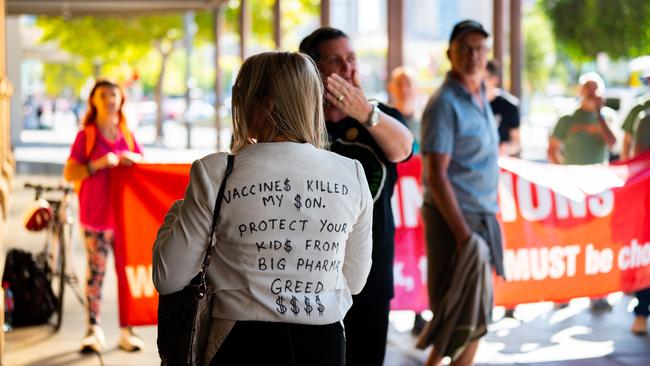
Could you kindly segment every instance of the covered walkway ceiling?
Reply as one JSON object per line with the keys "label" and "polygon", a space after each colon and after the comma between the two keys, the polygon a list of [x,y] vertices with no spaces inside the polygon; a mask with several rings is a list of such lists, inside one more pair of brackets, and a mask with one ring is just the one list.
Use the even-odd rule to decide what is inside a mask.
{"label": "covered walkway ceiling", "polygon": [[155,12],[196,10],[203,10],[212,9],[224,0],[6,0],[6,13],[9,15],[32,14],[60,16],[69,17],[73,16],[94,15],[124,15],[126,14],[137,15]]}
{"label": "covered walkway ceiling", "polygon": [[[30,14],[60,16],[67,18],[78,16],[142,15],[154,12],[175,12],[191,10],[213,10],[215,14],[215,23],[220,22],[218,14],[222,11],[224,0],[4,0],[7,14],[12,15]],[[509,4],[510,36],[510,66],[511,92],[517,96],[521,96],[522,43],[521,20],[521,12],[522,0],[493,0],[493,22],[494,58],[502,63],[504,54],[504,24],[507,17],[504,13],[505,4]],[[387,52],[387,73],[403,63],[404,14],[405,0],[388,0],[386,13],[390,14],[387,20],[388,47]],[[246,57],[246,42],[251,25],[247,0],[240,0],[240,9],[239,24],[241,59]],[[275,0],[273,7],[274,24],[273,33],[276,47],[281,48],[281,0]],[[321,0],[321,25],[330,25],[330,0]],[[219,25],[215,25],[215,38],[218,45]]]}
{"label": "covered walkway ceiling", "polygon": [[[5,0],[7,14],[11,15],[30,14],[60,16],[67,18],[78,16],[103,16],[117,15],[121,16],[150,14],[154,12],[175,12],[191,10],[214,10],[215,22],[214,30],[216,43],[215,60],[219,58],[218,49],[221,15],[224,3],[228,0]],[[493,25],[494,57],[503,65],[504,49],[504,23],[508,17],[510,21],[510,92],[521,98],[522,88],[522,55],[523,43],[521,27],[521,15],[522,0],[493,0]],[[387,32],[388,36],[387,59],[387,73],[391,72],[394,68],[403,64],[404,20],[405,0],[388,0],[387,5]],[[239,28],[240,40],[240,55],[243,61],[246,57],[246,44],[251,26],[248,1],[258,0],[240,0]],[[273,36],[276,48],[281,48],[281,0],[275,0],[273,7]],[[321,25],[330,25],[331,0],[321,0]],[[507,3],[509,10],[509,17],[503,12]]]}

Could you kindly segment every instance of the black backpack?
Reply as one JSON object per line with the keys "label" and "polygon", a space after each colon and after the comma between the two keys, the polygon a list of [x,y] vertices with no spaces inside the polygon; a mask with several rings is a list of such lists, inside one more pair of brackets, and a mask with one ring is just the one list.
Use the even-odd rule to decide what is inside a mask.
{"label": "black backpack", "polygon": [[9,288],[13,294],[14,306],[12,317],[12,326],[19,326],[34,325],[46,323],[56,308],[56,299],[51,286],[51,270],[43,255],[35,260],[32,253],[17,249],[11,249],[7,254],[2,281],[9,283]]}

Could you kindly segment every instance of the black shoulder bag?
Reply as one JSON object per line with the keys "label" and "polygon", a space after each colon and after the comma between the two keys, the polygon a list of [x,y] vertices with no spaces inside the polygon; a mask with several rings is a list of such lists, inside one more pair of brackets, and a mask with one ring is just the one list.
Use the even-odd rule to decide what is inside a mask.
{"label": "black shoulder bag", "polygon": [[202,365],[203,358],[206,348],[211,322],[212,301],[214,293],[211,285],[207,282],[206,273],[211,259],[215,229],[227,179],[232,171],[234,163],[234,155],[228,155],[227,167],[224,178],[220,186],[214,209],[210,235],[208,239],[209,245],[204,258],[200,272],[191,280],[190,284],[181,290],[171,294],[159,296],[158,313],[158,333],[157,344],[160,357],[163,365]]}
{"label": "black shoulder bag", "polygon": [[29,252],[14,248],[7,252],[5,265],[2,280],[3,284],[7,282],[13,295],[14,306],[10,319],[5,318],[5,322],[17,327],[30,325],[45,324],[57,308],[57,300],[51,286],[52,272],[43,252],[36,257]]}

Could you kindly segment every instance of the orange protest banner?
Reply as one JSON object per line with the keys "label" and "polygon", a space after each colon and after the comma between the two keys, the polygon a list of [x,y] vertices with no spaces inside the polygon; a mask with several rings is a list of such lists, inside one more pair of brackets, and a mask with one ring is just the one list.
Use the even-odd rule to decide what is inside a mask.
{"label": "orange protest banner", "polygon": [[507,305],[544,300],[559,301],[585,296],[595,297],[618,291],[631,291],[650,286],[650,171],[650,159],[648,155],[627,163],[608,166],[556,166],[527,162],[516,159],[505,159],[500,162],[502,169],[499,187],[500,218],[506,243],[505,262],[507,282],[502,279],[496,281],[495,301],[499,304]]}
{"label": "orange protest banner", "polygon": [[[616,291],[631,291],[650,286],[650,154],[626,163],[607,166],[555,166],[514,159],[502,159],[499,187],[499,218],[504,233],[506,280],[495,279],[495,304],[509,306],[521,303],[541,301],[559,301],[582,296],[598,296]],[[156,324],[157,296],[151,278],[151,251],[155,236],[166,212],[174,200],[182,198],[189,179],[189,164],[143,164],[133,167],[115,169],[111,177],[113,193],[117,203],[116,218],[115,253],[120,301],[120,316],[123,324],[140,325]],[[398,167],[399,178],[393,200],[393,209],[397,228],[395,240],[395,298],[392,303],[392,309],[422,310],[427,308],[425,246],[422,233],[421,202],[421,160],[417,156]]]}

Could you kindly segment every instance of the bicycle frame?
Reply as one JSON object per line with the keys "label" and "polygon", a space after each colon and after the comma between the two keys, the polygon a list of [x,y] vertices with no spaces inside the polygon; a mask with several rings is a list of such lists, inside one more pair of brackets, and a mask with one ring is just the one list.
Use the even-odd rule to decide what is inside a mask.
{"label": "bicycle frame", "polygon": [[83,306],[84,300],[80,293],[78,286],[78,280],[75,272],[70,270],[68,263],[68,256],[71,250],[71,245],[74,219],[70,205],[72,198],[72,187],[63,185],[55,186],[34,185],[27,182],[24,187],[34,189],[35,193],[35,200],[40,199],[44,192],[59,192],[64,193],[60,200],[45,198],[53,210],[54,215],[46,228],[46,239],[43,250],[40,255],[48,262],[51,270],[51,282],[56,298],[56,317],[54,327],[57,332],[60,328],[62,320],[65,283],[72,287],[73,293]]}

